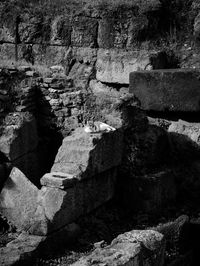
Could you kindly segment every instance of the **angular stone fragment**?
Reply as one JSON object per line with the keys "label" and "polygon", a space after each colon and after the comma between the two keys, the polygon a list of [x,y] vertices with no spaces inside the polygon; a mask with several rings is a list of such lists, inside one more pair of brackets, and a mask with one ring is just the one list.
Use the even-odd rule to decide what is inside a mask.
{"label": "angular stone fragment", "polygon": [[13,168],[9,177],[5,183],[0,195],[0,213],[4,216],[10,221],[19,229],[28,230],[32,223],[33,218],[37,207],[37,202],[38,190],[25,176],[19,169]]}
{"label": "angular stone fragment", "polygon": [[138,98],[141,103],[141,107],[146,110],[160,111],[187,112],[196,112],[200,111],[200,92],[199,88],[200,86],[200,82],[199,77],[200,73],[198,70],[190,69],[166,69],[164,70],[138,71],[130,73],[130,93],[132,93]]}
{"label": "angular stone fragment", "polygon": [[71,187],[77,182],[77,178],[79,178],[75,175],[68,174],[60,172],[52,172],[44,175],[40,180],[41,185],[49,187],[51,187],[63,189],[70,187]]}
{"label": "angular stone fragment", "polygon": [[150,230],[138,231],[140,230],[134,230],[121,235],[114,239],[110,245],[104,248],[98,248],[93,251],[92,254],[82,258],[78,261],[71,265],[76,266],[90,266],[94,265],[121,266],[137,266],[141,265],[152,266],[163,266],[164,262],[165,240],[163,235],[157,232]]}
{"label": "angular stone fragment", "polygon": [[34,217],[34,221],[32,221],[32,227],[30,227],[29,232],[32,234],[41,235],[45,235],[58,229],[74,221],[79,217],[88,213],[109,200],[113,197],[114,193],[116,173],[116,169],[113,169],[93,178],[77,182],[73,187],[67,188],[64,190],[57,188],[43,186],[39,193],[38,200],[38,205],[37,210]]}
{"label": "angular stone fragment", "polygon": [[86,178],[91,177],[117,166],[121,163],[121,159],[123,146],[123,135],[121,131],[117,130],[107,133],[98,133],[90,134],[85,132],[83,128],[78,128],[73,135],[65,138],[62,145],[59,150],[57,155],[53,166],[51,170],[53,172],[60,172],[69,173],[66,168],[65,172],[65,165],[68,167],[71,163],[79,166],[80,170],[80,178]]}
{"label": "angular stone fragment", "polygon": [[143,70],[145,69],[145,67],[149,62],[149,55],[146,51],[128,52],[124,50],[109,50],[99,49],[97,56],[97,60],[96,67],[97,70],[96,75],[96,79],[102,82],[110,83],[129,84],[129,73],[134,71]]}

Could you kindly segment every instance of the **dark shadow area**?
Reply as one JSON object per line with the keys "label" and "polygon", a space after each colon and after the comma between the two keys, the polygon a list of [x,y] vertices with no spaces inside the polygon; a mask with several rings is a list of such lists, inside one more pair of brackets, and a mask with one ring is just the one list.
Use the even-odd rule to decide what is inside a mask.
{"label": "dark shadow area", "polygon": [[184,112],[180,111],[178,112],[167,111],[169,110],[161,111],[155,111],[151,110],[153,111],[146,111],[147,116],[154,118],[159,118],[174,121],[179,121],[177,120],[181,119],[188,122],[194,122],[199,123],[200,112]]}
{"label": "dark shadow area", "polygon": [[[37,122],[39,139],[39,143],[37,151],[39,163],[40,173],[41,178],[45,173],[50,172],[51,166],[52,168],[57,153],[59,148],[62,144],[63,136],[61,132],[61,129],[57,127],[55,122],[56,118],[56,117],[53,113],[51,107],[49,103],[44,97],[39,89],[38,88],[36,97],[37,101],[37,109],[36,118]],[[51,117],[51,121],[47,124],[44,124],[47,122],[43,119],[45,119],[45,115],[47,120]],[[43,111],[45,107],[45,113]],[[43,115],[43,118],[40,116]]]}
{"label": "dark shadow area", "polygon": [[175,69],[180,68],[180,64],[179,59],[174,53],[174,52],[170,50],[168,51],[162,51],[155,54],[150,55],[150,63],[153,69],[153,70],[160,69]]}

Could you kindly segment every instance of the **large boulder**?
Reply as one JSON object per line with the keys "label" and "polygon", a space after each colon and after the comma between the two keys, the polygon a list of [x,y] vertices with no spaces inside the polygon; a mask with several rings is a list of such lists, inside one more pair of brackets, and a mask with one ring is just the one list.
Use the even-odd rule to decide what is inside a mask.
{"label": "large boulder", "polygon": [[19,229],[24,230],[28,230],[32,224],[32,220],[34,217],[37,206],[37,198],[39,190],[33,185],[19,169],[13,168],[8,179],[6,181],[0,195],[0,213],[4,216],[10,221]]}
{"label": "large boulder", "polygon": [[144,50],[136,51],[128,51],[120,49],[118,50],[111,49],[113,50],[98,49],[96,68],[97,69],[96,76],[97,80],[101,81],[102,82],[110,83],[129,84],[129,73],[135,71],[142,70],[146,69],[145,68],[149,63],[149,54],[148,52]]}
{"label": "large boulder", "polygon": [[73,266],[90,266],[96,264],[96,265],[119,266],[137,266],[141,265],[152,266],[162,266],[164,263],[164,259],[165,243],[164,236],[161,234],[152,230],[138,231],[140,230],[134,230],[123,234],[114,239],[111,244],[104,248],[98,248],[94,250],[91,254],[82,258],[73,264]]}
{"label": "large boulder", "polygon": [[146,110],[159,111],[187,112],[196,112],[200,111],[200,92],[199,88],[200,84],[199,75],[200,74],[198,70],[188,69],[169,69],[167,70],[160,70],[142,71],[138,71],[130,73],[130,92],[135,94],[135,96],[139,99],[141,103],[141,107]]}
{"label": "large boulder", "polygon": [[[66,179],[67,179],[66,175],[59,173],[55,176],[56,173],[49,178],[47,184],[47,177],[42,178],[42,183],[48,186],[43,186],[39,193],[38,200],[38,206],[32,224],[28,231],[32,234],[41,235],[45,235],[51,232],[55,231],[72,222],[82,215],[85,215],[109,200],[113,197],[114,193],[116,174],[115,169],[103,173],[93,178],[81,181],[73,180],[71,184],[66,185],[67,183]],[[64,177],[65,179],[64,184],[60,186],[63,180]],[[62,181],[59,182],[59,177]],[[68,177],[70,180],[71,178],[69,175]]]}
{"label": "large boulder", "polygon": [[123,146],[123,134],[121,130],[117,130],[107,133],[96,133],[90,134],[85,132],[83,128],[78,128],[71,137],[70,135],[64,139],[56,157],[54,164],[51,171],[56,172],[62,172],[71,174],[75,174],[79,175],[79,178],[86,178],[91,177],[120,165],[121,161],[122,152]]}

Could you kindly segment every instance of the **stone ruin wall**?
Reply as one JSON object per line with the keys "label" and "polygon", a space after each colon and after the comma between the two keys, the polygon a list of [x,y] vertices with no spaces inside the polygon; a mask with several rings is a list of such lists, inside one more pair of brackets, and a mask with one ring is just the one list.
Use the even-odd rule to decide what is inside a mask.
{"label": "stone ruin wall", "polygon": [[[194,89],[193,95],[188,95],[186,90],[178,88],[180,93],[175,92],[174,79],[179,79],[175,70],[164,82],[160,77],[160,71],[154,75],[150,70],[143,73],[137,72],[130,77],[130,92],[135,94],[136,98],[132,107],[126,109],[125,118],[129,121],[127,126],[119,111],[113,107],[120,97],[126,95],[129,90],[129,72],[143,70],[150,63],[152,54],[157,55],[164,47],[153,47],[150,42],[140,42],[138,49],[135,38],[134,31],[135,22],[132,18],[132,11],[123,10],[118,18],[119,13],[99,17],[94,14],[79,14],[70,22],[67,17],[57,16],[48,26],[51,33],[48,41],[42,44],[41,34],[34,34],[38,21],[36,17],[25,17],[19,28],[20,39],[22,43],[18,44],[19,54],[19,60],[23,59],[23,48],[33,43],[34,65],[40,64],[46,67],[55,65],[60,67],[62,74],[52,73],[45,79],[29,68],[19,70],[13,69],[1,71],[0,94],[1,111],[2,130],[7,129],[0,138],[0,148],[1,154],[0,171],[2,183],[4,182],[11,170],[11,166],[15,166],[11,176],[12,181],[18,183],[20,192],[28,199],[26,191],[20,190],[23,186],[30,189],[34,200],[33,213],[37,210],[37,217],[42,224],[34,220],[35,226],[29,230],[34,234],[44,234],[51,233],[63,226],[74,221],[79,215],[89,212],[114,196],[114,191],[119,197],[119,202],[128,207],[132,201],[132,208],[137,211],[158,212],[169,204],[173,205],[177,198],[181,200],[197,194],[200,186],[199,175],[199,105],[197,96],[198,80],[198,71],[194,72],[191,84],[187,84],[189,89]],[[78,181],[77,194],[74,194],[73,184],[77,182],[67,180],[65,185],[56,182],[53,172],[59,170],[68,178],[67,174],[59,163],[59,157],[62,153],[62,148],[67,143],[63,139],[71,134],[76,128],[85,124],[88,119],[100,120],[118,128],[124,127],[123,136],[125,145],[122,152],[123,157],[116,175],[116,165],[99,173],[89,177],[88,181]],[[179,59],[177,67],[199,67],[199,56],[198,47],[193,47],[188,39],[177,49],[175,55]],[[13,60],[15,56],[14,35],[5,24],[1,31],[1,60]],[[106,195],[102,192],[96,205],[91,203],[91,197],[83,199],[84,204],[80,205],[79,199],[83,196],[82,191],[86,189],[93,199],[98,196],[94,193],[101,185]],[[162,87],[168,83],[172,79],[170,90],[171,94],[163,94]],[[57,199],[59,204],[54,208],[46,203],[52,198]],[[166,68],[170,66],[161,58],[156,68]],[[190,75],[183,71],[180,83],[184,84]],[[198,36],[198,15],[195,20],[194,35]],[[98,258],[107,252],[99,250],[92,255]],[[60,25],[64,25],[65,32],[64,37],[59,35]],[[76,158],[79,163],[88,152],[84,146],[83,157]],[[17,212],[8,217],[12,220],[19,216]],[[27,176],[37,187],[27,184]],[[142,90],[134,83],[137,78]],[[74,172],[74,168],[67,167],[67,171]],[[146,81],[153,82],[149,89]],[[89,167],[85,173],[95,170]],[[71,155],[70,151],[65,156],[69,159]],[[20,220],[18,226],[21,227],[24,221]],[[77,141],[86,141],[81,136]],[[13,84],[9,90],[7,84]],[[73,137],[68,144],[74,142]],[[104,137],[99,143],[104,143]],[[20,182],[15,179],[20,176]],[[115,248],[115,242],[110,246]],[[69,198],[68,193],[74,196]],[[19,123],[18,127],[12,126]]]}

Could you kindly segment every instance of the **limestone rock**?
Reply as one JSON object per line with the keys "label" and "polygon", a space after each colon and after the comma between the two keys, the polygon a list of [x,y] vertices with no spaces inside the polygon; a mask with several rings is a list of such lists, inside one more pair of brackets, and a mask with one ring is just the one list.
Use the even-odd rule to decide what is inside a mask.
{"label": "limestone rock", "polygon": [[13,168],[9,177],[5,183],[0,195],[0,213],[4,216],[10,221],[19,229],[24,230],[28,230],[32,222],[33,217],[34,217],[37,206],[37,202],[38,190],[25,176],[19,169]]}
{"label": "limestone rock", "polygon": [[40,254],[44,255],[48,255],[59,251],[61,247],[67,244],[72,243],[76,240],[80,232],[79,226],[75,224],[71,224],[66,226],[57,232],[47,236],[36,236],[25,233],[19,234],[18,238],[8,243],[6,247],[0,248],[0,265],[5,266],[16,265],[14,264],[23,265],[32,265]]}
{"label": "limestone rock", "polygon": [[98,23],[96,19],[83,16],[78,16],[73,19],[72,24],[71,42],[72,46],[79,47],[83,46],[84,47],[93,47],[93,48],[97,47],[97,31]]}
{"label": "limestone rock", "polygon": [[86,89],[89,81],[90,76],[91,76],[94,71],[94,68],[92,64],[89,65],[89,64],[84,63],[76,62],[73,66],[69,74],[69,78],[70,78],[74,80],[74,85],[76,88],[85,89]]}
{"label": "limestone rock", "polygon": [[178,122],[171,122],[171,124],[168,129],[169,132],[172,132],[187,136],[189,138],[198,145],[200,145],[200,123],[190,123],[186,121],[180,120],[179,118]]}
{"label": "limestone rock", "polygon": [[71,32],[72,28],[71,27],[71,23],[68,16],[57,16],[53,21],[51,27],[52,31],[51,32],[51,44],[62,45],[69,46],[71,41]]}
{"label": "limestone rock", "polygon": [[56,172],[60,171],[61,172],[68,173],[67,168],[65,171],[65,164],[68,167],[70,163],[79,165],[82,172],[80,176],[81,178],[85,178],[94,176],[99,173],[100,173],[117,166],[121,163],[121,158],[123,146],[123,133],[119,130],[112,131],[108,133],[98,133],[90,134],[85,132],[83,128],[78,128],[73,135],[65,138],[62,145],[59,150],[52,168],[51,171]]}
{"label": "limestone rock", "polygon": [[157,232],[150,230],[141,231],[137,230],[134,230],[121,235],[114,239],[110,245],[104,248],[98,248],[93,251],[92,254],[82,258],[78,261],[71,265],[76,266],[89,266],[94,264],[98,265],[117,266],[117,265],[126,266],[130,265],[137,266],[141,265],[154,266],[162,266],[164,263],[164,257],[165,243],[164,236]]}
{"label": "limestone rock", "polygon": [[198,112],[200,109],[199,100],[200,102],[200,92],[199,88],[200,84],[199,75],[199,71],[191,69],[170,69],[166,70],[139,71],[130,73],[130,93],[134,93],[141,103],[141,107],[146,110],[160,111],[189,112]]}
{"label": "limestone rock", "polygon": [[115,168],[91,179],[86,180],[82,181],[76,182],[73,187],[67,188],[64,190],[57,188],[43,186],[39,193],[38,200],[38,206],[32,223],[32,227],[30,227],[29,231],[31,234],[42,235],[46,235],[61,228],[65,225],[70,223],[74,221],[79,217],[88,213],[109,200],[113,197],[114,193],[115,181],[116,173]]}
{"label": "limestone rock", "polygon": [[34,261],[33,259],[34,257],[36,258],[37,253],[37,249],[43,239],[43,237],[37,236],[29,236],[25,234],[21,234],[18,238],[18,239],[8,243],[6,247],[0,248],[0,265],[5,266],[9,266],[17,264],[24,265],[26,265]]}
{"label": "limestone rock", "polygon": [[71,187],[77,182],[78,178],[76,175],[73,175],[60,172],[52,172],[44,175],[40,180],[41,185],[49,187],[53,187],[63,189],[70,187]]}
{"label": "limestone rock", "polygon": [[7,119],[9,123],[5,124],[5,125],[3,129],[3,133],[0,138],[0,150],[8,159],[12,161],[31,151],[32,151],[37,147],[38,141],[36,122],[34,118],[32,117],[27,118],[24,116],[20,114],[15,113]]}
{"label": "limestone rock", "polygon": [[172,122],[168,129],[170,142],[171,142],[171,146],[175,156],[176,160],[184,161],[191,162],[195,159],[199,158],[200,154],[200,124],[198,123],[189,123],[185,121],[181,120],[177,121],[179,122]]}
{"label": "limestone rock", "polygon": [[101,81],[102,82],[110,83],[129,84],[129,73],[134,71],[143,70],[145,69],[145,67],[149,62],[149,55],[147,51],[143,51],[143,50],[136,52],[128,52],[124,50],[111,50],[98,49],[96,68],[97,69],[96,76],[97,80]]}
{"label": "limestone rock", "polygon": [[5,26],[4,26],[0,28],[0,42],[13,42],[14,40],[14,36],[12,32]]}

